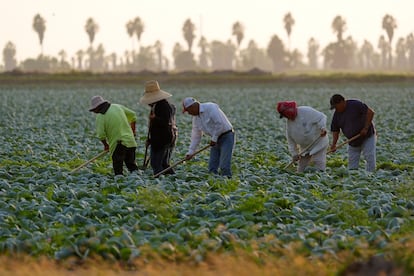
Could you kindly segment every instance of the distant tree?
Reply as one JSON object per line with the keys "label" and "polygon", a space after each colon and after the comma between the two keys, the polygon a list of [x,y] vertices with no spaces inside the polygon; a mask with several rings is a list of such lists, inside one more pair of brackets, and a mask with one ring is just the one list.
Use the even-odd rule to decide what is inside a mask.
{"label": "distant tree", "polygon": [[334,19],[332,23],[332,28],[333,32],[337,34],[337,41],[339,42],[343,40],[343,33],[345,32],[346,28],[346,21],[339,15],[337,15]]}
{"label": "distant tree", "polygon": [[272,66],[272,64],[267,60],[269,60],[266,54],[265,50],[259,48],[257,44],[254,40],[250,40],[246,49],[242,50],[240,54],[241,62],[241,68],[237,68],[239,69],[247,71],[254,69],[259,69],[263,71],[270,71]]}
{"label": "distant tree", "polygon": [[188,45],[188,51],[191,52],[192,47],[195,36],[194,31],[195,33],[195,26],[191,21],[190,19],[187,19],[184,23],[182,30],[183,32],[184,38]]}
{"label": "distant tree", "polygon": [[388,53],[391,51],[391,48],[388,41],[387,42],[384,36],[385,35],[381,35],[378,42],[378,48],[380,49],[381,55],[381,65],[382,69],[386,69],[388,67],[387,64],[389,58],[387,57],[391,54]]}
{"label": "distant tree", "polygon": [[286,13],[283,19],[284,25],[284,26],[288,36],[288,48],[290,51],[291,43],[291,37],[292,27],[295,23],[295,21],[290,12]]}
{"label": "distant tree", "polygon": [[294,50],[288,53],[288,64],[289,68],[294,69],[299,69],[304,67],[303,59],[303,55],[298,49],[294,49]]}
{"label": "distant tree", "polygon": [[83,68],[83,60],[84,54],[85,54],[83,50],[79,50],[76,52],[76,56],[78,64],[78,70],[82,70]]}
{"label": "distant tree", "polygon": [[63,65],[66,61],[67,55],[66,51],[62,49],[62,50],[59,51],[58,55],[60,58],[61,65],[62,63]]}
{"label": "distant tree", "polygon": [[232,70],[235,68],[233,67],[235,56],[236,50],[236,46],[229,40],[225,43],[215,40],[210,43],[211,65],[212,70],[217,71],[228,70]]}
{"label": "distant tree", "polygon": [[361,47],[359,57],[360,55],[360,66],[363,68],[368,70],[373,69],[374,65],[374,48],[372,44],[367,40],[364,40],[364,42],[362,46]]}
{"label": "distant tree", "polygon": [[92,71],[96,71],[100,72],[104,71],[105,67],[105,50],[102,44],[99,44],[95,51],[93,57],[95,58],[91,61],[93,61]]}
{"label": "distant tree", "polygon": [[154,47],[150,46],[146,47],[141,47],[140,51],[137,56],[136,58],[135,67],[138,72],[146,70],[147,71],[156,71],[157,69],[156,55],[154,52]]}
{"label": "distant tree", "polygon": [[404,38],[399,38],[396,45],[395,52],[396,54],[395,67],[397,70],[404,71],[407,69],[407,48],[406,43]]}
{"label": "distant tree", "polygon": [[353,39],[352,36],[348,36],[346,40],[345,41],[345,48],[343,61],[342,68],[353,69],[357,68],[358,52],[358,47],[356,43]]}
{"label": "distant tree", "polygon": [[386,32],[387,33],[390,50],[388,54],[388,68],[391,69],[392,65],[392,41],[394,33],[394,29],[398,28],[397,27],[397,23],[394,17],[388,14],[386,14],[383,18],[382,23],[382,27]]}
{"label": "distant tree", "polygon": [[140,17],[136,17],[133,22],[135,33],[139,44],[141,47],[141,38],[142,34],[144,31],[144,24]]}
{"label": "distant tree", "polygon": [[208,70],[209,66],[208,59],[209,52],[208,54],[208,43],[205,37],[203,36],[202,36],[199,41],[198,46],[200,47],[199,64],[200,69],[204,70]]}
{"label": "distant tree", "polygon": [[14,44],[10,41],[8,42],[7,42],[3,50],[3,55],[4,67],[5,71],[10,71],[14,70],[17,66],[17,62],[15,57],[16,53],[16,49]]}
{"label": "distant tree", "polygon": [[176,71],[186,71],[195,70],[196,68],[196,64],[192,53],[189,51],[184,50],[180,43],[176,43],[173,49],[173,54],[175,66]]}
{"label": "distant tree", "polygon": [[113,71],[117,71],[118,67],[117,60],[117,54],[114,52],[110,54],[108,58],[109,58],[111,65],[111,67]]}
{"label": "distant tree", "polygon": [[128,35],[131,39],[132,46],[132,50],[134,50],[134,42],[133,38],[135,31],[134,21],[131,20],[127,22],[126,27],[127,33]]}
{"label": "distant tree", "polygon": [[324,48],[322,52],[323,60],[323,67],[325,70],[333,68],[335,52],[336,43],[330,43]]}
{"label": "distant tree", "polygon": [[21,63],[21,67],[23,71],[30,72],[45,72],[50,73],[60,71],[61,66],[59,62],[56,57],[52,57],[41,55],[39,55],[37,59],[34,59],[30,58],[25,60]]}
{"label": "distant tree", "polygon": [[163,70],[163,55],[162,50],[163,46],[161,42],[158,40],[157,40],[154,45],[155,52],[157,63],[157,71],[159,71],[159,72]]}
{"label": "distant tree", "polygon": [[89,38],[90,46],[91,48],[94,41],[95,37],[95,36],[99,29],[99,25],[92,19],[94,18],[89,18],[86,23],[85,26],[85,30]]}
{"label": "distant tree", "polygon": [[332,22],[331,26],[333,31],[337,36],[337,42],[329,44],[325,49],[324,55],[325,57],[325,67],[330,63],[329,68],[336,69],[342,69],[349,68],[350,63],[348,59],[349,59],[348,52],[349,48],[346,41],[343,40],[343,35],[346,29],[346,20],[339,15],[337,15]]}
{"label": "distant tree", "polygon": [[242,41],[244,37],[244,29],[245,29],[242,23],[239,22],[235,22],[232,27],[232,36],[233,34],[236,38],[237,46],[239,48]]}
{"label": "distant tree", "polygon": [[285,61],[286,55],[283,43],[281,39],[276,35],[274,35],[271,39],[271,40],[267,48],[267,55],[269,56],[272,61],[273,65],[273,69],[275,72],[279,72],[283,70],[285,66]]}
{"label": "distant tree", "polygon": [[410,71],[414,71],[414,37],[413,33],[410,33],[407,37],[406,41],[407,41],[408,60],[408,68]]}
{"label": "distant tree", "polygon": [[39,15],[41,14],[36,14],[33,21],[33,28],[38,35],[41,49],[41,55],[43,55],[43,45],[44,35],[46,28],[46,21]]}
{"label": "distant tree", "polygon": [[317,42],[313,37],[309,39],[308,44],[308,51],[307,55],[309,64],[309,67],[313,69],[317,69],[318,67],[318,53],[320,46],[318,42]]}

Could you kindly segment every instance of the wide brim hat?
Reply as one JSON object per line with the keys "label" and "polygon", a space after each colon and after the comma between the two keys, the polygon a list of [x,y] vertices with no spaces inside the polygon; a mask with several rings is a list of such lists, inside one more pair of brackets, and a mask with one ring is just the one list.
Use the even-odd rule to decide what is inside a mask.
{"label": "wide brim hat", "polygon": [[153,80],[145,82],[145,90],[144,94],[140,99],[140,103],[143,104],[152,104],[161,100],[166,99],[172,96],[171,94],[165,91],[161,90],[159,85],[157,81]]}
{"label": "wide brim hat", "polygon": [[103,96],[96,95],[91,98],[91,105],[89,109],[89,111],[93,111],[94,110],[102,104],[104,103],[108,103],[109,102],[102,97]]}

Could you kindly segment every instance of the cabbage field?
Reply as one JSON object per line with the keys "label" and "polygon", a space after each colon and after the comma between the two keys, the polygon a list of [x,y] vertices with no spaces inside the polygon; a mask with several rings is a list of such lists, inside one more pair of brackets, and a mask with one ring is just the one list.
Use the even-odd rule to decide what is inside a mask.
{"label": "cabbage field", "polygon": [[[209,252],[224,252],[242,249],[248,251],[257,250],[271,254],[278,248],[298,243],[304,255],[316,257],[359,248],[369,248],[377,252],[385,252],[390,244],[401,243],[413,238],[414,226],[414,123],[413,116],[414,96],[412,83],[352,83],[328,84],[320,83],[228,84],[181,84],[160,82],[161,88],[173,94],[171,101],[176,104],[179,136],[172,161],[176,162],[184,157],[190,142],[191,116],[181,113],[181,99],[191,95],[202,101],[213,101],[219,104],[234,126],[237,140],[233,160],[233,179],[224,179],[207,173],[208,151],[202,152],[195,159],[177,166],[175,175],[153,179],[151,169],[114,178],[109,156],[104,156],[73,174],[69,171],[100,153],[104,148],[94,133],[95,115],[88,111],[91,96],[99,94],[112,102],[123,104],[137,112],[137,162],[139,166],[143,163],[149,108],[137,104],[143,92],[143,85],[53,84],[19,85],[0,85],[0,254],[24,253],[61,260],[73,256],[83,260],[97,255],[110,260],[132,261],[153,254],[172,260],[192,260],[200,263]],[[330,124],[329,96],[339,92],[347,98],[360,98],[376,112],[374,120],[378,132],[377,149],[377,171],[373,174],[365,172],[362,160],[360,170],[347,171],[346,146],[327,157],[327,172],[319,172],[311,168],[299,175],[293,168],[283,169],[290,161],[285,134],[285,120],[278,117],[274,105],[281,100],[296,100],[299,105],[309,105],[325,113]],[[200,146],[206,145],[210,139],[204,137]]]}

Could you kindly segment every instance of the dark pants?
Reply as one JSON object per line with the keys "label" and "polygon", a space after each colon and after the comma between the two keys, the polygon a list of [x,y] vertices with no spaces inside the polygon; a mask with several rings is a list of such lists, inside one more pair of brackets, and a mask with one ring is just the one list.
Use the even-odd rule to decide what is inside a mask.
{"label": "dark pants", "polygon": [[[174,149],[174,145],[169,144],[161,148],[153,149],[151,146],[151,166],[153,170],[154,175],[169,167],[170,165],[170,161],[173,149]],[[165,174],[173,174],[175,173],[173,169],[171,169],[167,171],[166,170]]]}
{"label": "dark pants", "polygon": [[135,157],[136,147],[127,148],[127,147],[119,143],[118,143],[112,156],[113,166],[113,168],[115,175],[122,175],[123,173],[123,164],[124,162],[126,166],[130,172],[137,170],[138,170],[138,168],[135,161]]}

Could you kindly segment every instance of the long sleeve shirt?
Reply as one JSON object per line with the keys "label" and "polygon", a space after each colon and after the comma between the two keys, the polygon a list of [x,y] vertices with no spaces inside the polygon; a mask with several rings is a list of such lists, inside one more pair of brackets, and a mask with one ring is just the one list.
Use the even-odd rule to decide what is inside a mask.
{"label": "long sleeve shirt", "polygon": [[153,108],[153,112],[155,116],[150,122],[150,129],[149,127],[150,135],[150,144],[153,149],[161,149],[167,145],[172,144],[176,138],[177,133],[177,129],[175,121],[175,116],[176,110],[175,106],[170,103],[166,99],[156,102]]}
{"label": "long sleeve shirt", "polygon": [[297,155],[301,151],[302,151],[320,137],[320,138],[319,140],[303,153],[303,155],[309,154],[312,155],[316,153],[322,149],[328,146],[328,135],[321,137],[320,136],[321,130],[326,129],[326,122],[327,118],[326,115],[308,106],[300,106],[298,108],[297,117],[293,120],[287,120],[286,134],[288,142],[289,150],[292,155]]}
{"label": "long sleeve shirt", "polygon": [[123,145],[127,147],[137,147],[137,142],[136,144],[135,138],[131,129],[130,123],[136,122],[137,118],[136,113],[122,105],[118,104],[111,104],[107,111],[103,114],[97,114],[96,121],[96,127],[97,137],[101,140],[108,140],[111,155],[111,157],[119,141]]}
{"label": "long sleeve shirt", "polygon": [[191,143],[187,154],[189,155],[193,154],[196,150],[200,142],[203,133],[205,133],[211,137],[211,141],[216,142],[221,134],[232,129],[232,125],[224,113],[217,104],[209,102],[205,103],[200,103],[199,115],[193,116],[192,125]]}

